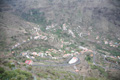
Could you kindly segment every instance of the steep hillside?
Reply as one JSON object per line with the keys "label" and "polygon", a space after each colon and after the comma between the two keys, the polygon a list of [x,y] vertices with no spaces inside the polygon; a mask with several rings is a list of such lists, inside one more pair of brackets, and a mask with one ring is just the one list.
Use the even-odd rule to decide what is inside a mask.
{"label": "steep hillside", "polygon": [[[36,1],[30,0],[26,1],[22,0],[5,0],[1,6],[1,27],[6,26],[6,30],[4,32],[6,31],[7,37],[9,37],[7,43],[11,44],[14,42],[9,38],[13,38],[19,42],[23,39],[23,36],[25,40],[27,36],[28,37],[31,32],[28,31],[34,27],[40,27],[41,31],[42,31],[48,34],[50,33],[59,37],[66,40],[71,41],[77,46],[82,45],[79,43],[81,43],[88,46],[89,47],[93,46],[104,49],[111,50],[111,54],[112,53],[114,53],[112,51],[115,50],[116,54],[113,55],[118,55],[119,47],[119,46],[115,48],[113,47],[111,48],[110,46],[104,45],[104,42],[107,41],[112,43],[112,45],[119,45],[120,37],[119,37],[120,32],[119,28],[120,24],[119,25],[120,18],[119,20],[120,14],[119,16],[120,11],[119,4],[120,4],[119,0],[105,0],[107,1],[99,0],[70,0],[72,1],[66,0],[64,1],[60,0],[56,2],[55,0],[34,0]],[[96,46],[98,44],[101,46]],[[13,30],[14,27],[14,32]],[[98,38],[100,39],[95,39]]]}
{"label": "steep hillside", "polygon": [[[120,31],[120,0],[56,0],[1,0],[0,3],[0,59],[1,63],[0,66],[5,67],[5,69],[12,70],[10,63],[13,62],[17,68],[25,70],[30,72],[34,75],[41,79],[41,76],[50,80],[59,78],[64,79],[70,79],[65,77],[66,71],[70,72],[67,76],[71,75],[72,80],[80,79],[81,80],[85,77],[87,78],[85,80],[97,79],[98,78],[101,80],[107,80],[107,78],[113,80],[119,80],[119,72],[116,71],[120,69]],[[38,67],[29,66],[30,68],[24,64],[25,60],[30,60],[29,59],[33,60],[34,64],[39,64],[43,66],[39,67],[44,75],[38,74],[39,72]],[[68,65],[66,56],[72,56],[68,58],[75,57],[80,58],[80,64]],[[50,64],[52,63],[58,66],[53,66],[46,69],[46,64]],[[77,76],[70,73],[72,72],[73,74],[78,67],[79,71]],[[59,68],[58,62],[60,63],[65,62]],[[40,57],[33,55],[38,53]],[[56,72],[52,71],[51,72],[51,68],[55,70]],[[25,53],[28,55],[23,56],[23,53]],[[61,73],[65,70],[64,74]],[[43,64],[45,64],[45,69],[43,65]],[[60,75],[59,73],[57,69],[59,69]],[[59,77],[53,77],[57,75]],[[95,76],[97,78],[91,78]],[[2,61],[3,57],[5,60]],[[116,73],[113,75],[111,74]],[[37,62],[40,61],[40,63]],[[5,66],[10,66],[8,67]]]}

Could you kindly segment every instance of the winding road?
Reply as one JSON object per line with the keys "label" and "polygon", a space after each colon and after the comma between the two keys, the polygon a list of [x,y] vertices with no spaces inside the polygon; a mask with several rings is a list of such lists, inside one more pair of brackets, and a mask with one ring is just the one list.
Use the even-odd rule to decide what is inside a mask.
{"label": "winding road", "polygon": [[[50,65],[40,64],[40,62],[36,63],[33,63],[32,66],[58,66],[58,67],[61,66],[73,66],[79,64],[80,64],[80,60],[77,56],[78,59],[75,63],[71,64],[67,63],[74,57],[71,57],[69,58],[65,61],[61,63],[63,64],[52,62],[50,62]],[[46,62],[47,62],[47,61],[46,60]],[[54,64],[55,65],[53,65],[53,64]]]}
{"label": "winding road", "polygon": [[[52,63],[50,65],[40,64],[40,62],[36,63],[33,63],[32,66],[72,66],[75,65],[80,64],[80,60],[77,56],[78,59],[77,62],[73,63],[75,64],[71,64],[67,63],[74,57],[71,57],[69,58],[61,64],[61,63],[50,62]],[[10,49],[11,51],[16,48],[23,44],[30,42],[30,41],[34,39],[27,39],[29,40],[25,40],[21,43],[18,43],[16,44]],[[91,50],[87,50],[91,52],[92,51],[93,55],[93,64],[95,65],[103,68],[106,69],[106,67],[104,67],[98,64],[97,65],[95,61],[96,57],[95,52],[96,54],[96,52]],[[120,71],[120,66],[119,66],[114,63],[110,62],[105,59],[105,55],[101,55],[104,57],[104,61],[108,63],[111,63],[115,65],[114,67],[110,67],[112,68],[119,69]],[[30,59],[31,59],[36,62],[36,59],[32,59],[31,56],[28,55]],[[84,48],[83,51],[84,52],[85,52],[84,49],[88,49],[82,46],[79,47]],[[79,55],[80,55],[80,54],[79,53]],[[46,62],[47,62],[47,61],[46,60]],[[55,65],[53,65],[53,64],[54,64]]]}

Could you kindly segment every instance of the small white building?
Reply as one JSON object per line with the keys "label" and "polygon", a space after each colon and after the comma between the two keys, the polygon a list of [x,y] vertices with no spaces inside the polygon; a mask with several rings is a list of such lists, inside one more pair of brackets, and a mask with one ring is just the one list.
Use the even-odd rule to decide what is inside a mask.
{"label": "small white building", "polygon": [[40,36],[35,36],[34,39],[36,40],[40,38]]}
{"label": "small white building", "polygon": [[37,55],[37,52],[32,52],[31,54],[33,55]]}
{"label": "small white building", "polygon": [[69,64],[72,64],[78,61],[78,58],[77,57],[73,57],[69,62]]}
{"label": "small white building", "polygon": [[26,56],[27,58],[31,58],[27,55]]}
{"label": "small white building", "polygon": [[27,52],[22,52],[21,54],[22,56],[26,56],[27,54]]}
{"label": "small white building", "polygon": [[67,28],[66,24],[63,24],[63,30],[67,30]]}
{"label": "small white building", "polygon": [[39,51],[38,56],[43,57],[44,57],[44,54],[40,52]]}

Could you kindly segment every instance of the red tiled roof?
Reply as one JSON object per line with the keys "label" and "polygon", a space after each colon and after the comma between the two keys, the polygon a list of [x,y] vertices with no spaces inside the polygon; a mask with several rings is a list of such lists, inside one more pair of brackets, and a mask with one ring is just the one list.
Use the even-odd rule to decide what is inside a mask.
{"label": "red tiled roof", "polygon": [[26,60],[25,63],[28,64],[32,64],[33,61],[31,60]]}

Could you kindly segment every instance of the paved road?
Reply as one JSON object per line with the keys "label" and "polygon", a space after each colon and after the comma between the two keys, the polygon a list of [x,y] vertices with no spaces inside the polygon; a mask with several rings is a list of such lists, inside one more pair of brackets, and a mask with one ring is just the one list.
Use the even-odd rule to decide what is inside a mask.
{"label": "paved road", "polygon": [[[76,62],[72,64],[67,63],[74,57],[71,57],[69,58],[65,61],[61,63],[63,64],[53,62],[52,61],[50,65],[41,64],[40,65],[38,61],[38,63],[33,63],[32,66],[72,66],[75,65],[80,64],[80,60],[77,56],[78,59],[77,62]],[[46,60],[46,62],[47,62],[47,61]],[[53,64],[54,64],[55,65],[53,65]]]}
{"label": "paved road", "polygon": [[[52,63],[56,64],[53,62],[52,61],[51,65],[48,65],[36,64],[33,63],[33,66],[68,66],[75,65],[80,63],[80,60],[77,56],[78,60],[76,63],[72,64],[68,64],[68,62],[71,58],[72,59],[72,56],[70,59],[69,57],[67,61],[63,62],[63,64],[59,64],[59,63],[55,65],[52,65]],[[93,51],[93,64],[95,65],[103,68],[106,69],[106,67],[104,67],[98,64],[96,64],[95,60],[96,56],[95,55],[95,51]],[[31,40],[25,40],[25,42],[20,43],[14,46],[13,46],[11,50],[12,50],[23,44],[24,44],[34,39],[29,39]],[[116,66],[110,68],[120,69],[120,66],[119,66],[114,63],[110,62],[105,59],[105,55],[101,55],[104,57],[104,61],[108,63],[111,63],[115,65]],[[31,58],[29,59],[33,59],[31,60],[35,61],[37,60],[30,57],[32,56],[27,55]],[[80,47],[85,48],[83,46]]]}
{"label": "paved road", "polygon": [[[115,63],[107,61],[106,58],[111,56],[107,56],[105,57],[106,56],[102,54],[103,58],[104,57],[104,61],[108,63],[110,63],[114,65],[113,67],[109,67],[110,70],[111,69],[119,69],[120,71],[120,66]],[[98,64],[96,64],[95,59],[96,55],[95,57],[95,52],[93,52],[93,64],[100,67],[104,68],[105,70],[108,69],[107,67],[104,67]]]}
{"label": "paved road", "polygon": [[[80,59],[78,58],[80,56],[79,54],[78,57],[77,57],[78,59],[78,61],[73,64],[70,64],[68,63],[73,57],[68,58],[66,61],[62,62],[62,64],[54,62],[48,62],[52,64],[49,65],[41,64],[39,64],[39,62],[34,64],[34,62],[32,66],[73,66],[79,64],[80,64]],[[93,55],[93,64],[100,67],[106,69],[104,70],[108,69],[109,68],[106,67],[104,67],[98,64],[97,65],[95,61],[96,57],[95,53],[96,53],[94,50]],[[110,67],[109,69],[115,69],[119,69],[120,71],[120,66],[118,66],[114,63],[115,66],[114,67]],[[104,60],[105,61],[106,61],[104,56],[103,54]],[[111,63],[110,61],[109,63]],[[47,61],[46,60],[46,62],[47,62]],[[107,60],[107,62],[108,62],[108,61]],[[112,62],[112,64],[113,64],[113,63]]]}

